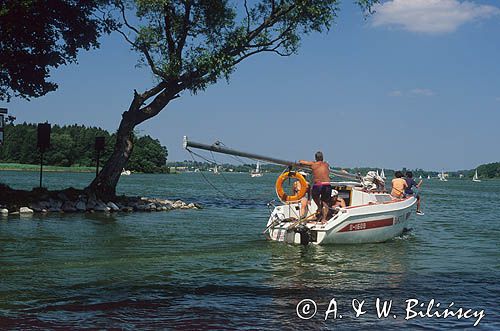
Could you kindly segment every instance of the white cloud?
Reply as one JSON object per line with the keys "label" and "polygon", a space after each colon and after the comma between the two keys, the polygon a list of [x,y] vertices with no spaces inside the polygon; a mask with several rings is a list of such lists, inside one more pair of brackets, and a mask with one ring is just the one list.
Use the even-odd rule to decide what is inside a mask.
{"label": "white cloud", "polygon": [[477,4],[469,1],[449,0],[391,0],[375,6],[376,12],[373,17],[373,26],[384,26],[399,27],[409,31],[434,34],[454,32],[460,26],[468,22],[489,18],[496,15],[500,15],[500,8],[494,6]]}
{"label": "white cloud", "polygon": [[435,94],[432,90],[423,88],[415,88],[410,91],[411,94],[415,95],[428,96],[432,96]]}
{"label": "white cloud", "polygon": [[393,90],[388,93],[389,96],[392,97],[413,96],[423,96],[428,97],[433,96],[436,94],[433,90],[425,88],[414,88],[414,89],[404,92],[400,90]]}
{"label": "white cloud", "polygon": [[389,96],[394,97],[399,97],[403,95],[403,93],[399,90],[392,90],[394,91],[390,91],[388,94]]}

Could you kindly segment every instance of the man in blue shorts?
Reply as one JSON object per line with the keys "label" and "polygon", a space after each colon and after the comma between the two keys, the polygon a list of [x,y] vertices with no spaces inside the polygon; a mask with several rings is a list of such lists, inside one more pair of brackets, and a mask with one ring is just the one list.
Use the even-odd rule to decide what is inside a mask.
{"label": "man in blue shorts", "polygon": [[312,169],[313,179],[313,186],[311,191],[312,197],[318,208],[319,214],[319,222],[326,223],[331,205],[331,193],[332,189],[329,176],[330,170],[329,164],[323,161],[323,153],[319,150],[315,155],[315,161],[310,161],[300,160],[299,163],[309,167]]}
{"label": "man in blue shorts", "polygon": [[419,189],[423,181],[421,179],[417,185],[416,181],[413,179],[413,175],[411,171],[407,171],[405,175],[405,180],[407,184],[407,187],[406,187],[404,192],[406,196],[413,195],[416,197],[417,201],[417,212],[416,210],[417,215],[421,215],[425,214],[421,211],[420,206],[420,196],[417,190],[417,192],[413,191],[412,187]]}

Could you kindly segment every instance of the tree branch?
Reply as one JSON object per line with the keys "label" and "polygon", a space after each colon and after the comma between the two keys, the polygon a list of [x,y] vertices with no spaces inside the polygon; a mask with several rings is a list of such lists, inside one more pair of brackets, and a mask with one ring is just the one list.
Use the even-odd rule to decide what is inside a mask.
{"label": "tree branch", "polygon": [[143,100],[143,102],[162,91],[164,89],[169,85],[164,81],[162,82],[161,82],[154,87],[148,90],[147,90],[141,94],[140,95]]}
{"label": "tree branch", "polygon": [[122,31],[118,29],[116,29],[116,33],[117,32],[123,36],[126,41],[127,42],[132,46],[137,49],[141,49],[136,43],[130,40],[126,34]]}
{"label": "tree branch", "polygon": [[150,118],[154,117],[164,109],[169,102],[179,97],[178,93],[183,89],[179,89],[180,85],[175,82],[169,82],[161,91],[149,104],[139,110],[136,120],[136,125],[141,123]]}
{"label": "tree branch", "polygon": [[256,37],[265,29],[272,26],[282,17],[286,15],[296,8],[296,5],[290,5],[287,9],[283,8],[271,13],[270,16],[265,19],[262,24],[252,31],[247,35],[247,39],[248,41],[252,40]]}
{"label": "tree branch", "polygon": [[250,15],[247,4],[247,0],[245,0],[244,3],[244,5],[247,17],[247,33],[251,32],[250,31],[250,19],[251,21]]}
{"label": "tree branch", "polygon": [[153,73],[158,76],[164,78],[165,76],[163,72],[157,69],[157,68],[149,52],[147,47],[145,45],[141,45],[141,47],[140,49],[144,55]]}
{"label": "tree branch", "polygon": [[165,35],[167,40],[167,44],[169,56],[169,60],[172,61],[176,48],[175,43],[172,32],[172,22],[171,17],[172,13],[170,11],[169,5],[165,3],[164,7],[164,11],[165,13],[164,17],[165,31]]}
{"label": "tree branch", "polygon": [[267,42],[268,43],[252,44],[244,45],[245,48],[251,48],[266,47],[271,46],[280,40],[289,32],[295,27],[295,24],[290,24],[287,28],[280,33],[280,35],[273,39]]}
{"label": "tree branch", "polygon": [[182,31],[177,41],[177,46],[176,53],[177,59],[179,62],[179,66],[180,66],[179,70],[181,70],[182,66],[182,52],[185,45],[186,39],[187,38],[190,24],[191,2],[192,1],[188,0],[185,3],[185,10],[183,22],[183,26]]}
{"label": "tree branch", "polygon": [[125,11],[125,7],[122,1],[118,1],[117,4],[117,5],[121,12],[123,21],[126,26],[137,34],[140,34],[139,30],[130,24],[129,23],[126,17]]}

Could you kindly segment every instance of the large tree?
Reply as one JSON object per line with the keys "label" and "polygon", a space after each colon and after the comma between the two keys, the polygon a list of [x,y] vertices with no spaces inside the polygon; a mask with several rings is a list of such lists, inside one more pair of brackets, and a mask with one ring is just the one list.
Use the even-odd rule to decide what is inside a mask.
{"label": "large tree", "polygon": [[[280,56],[288,56],[296,52],[300,43],[301,36],[314,32],[321,32],[330,28],[338,12],[339,0],[262,0],[258,1],[228,0],[138,0],[134,1],[116,1],[117,15],[121,19],[119,31],[135,51],[141,55],[141,63],[149,67],[157,80],[150,89],[139,92],[135,90],[129,107],[123,114],[117,133],[117,138],[113,153],[98,176],[90,185],[90,189],[102,197],[110,197],[114,195],[121,170],[125,168],[133,147],[133,130],[139,124],[157,115],[173,100],[179,97],[182,91],[198,92],[221,78],[228,78],[238,64],[249,57],[261,53],[274,53]],[[358,0],[357,3],[366,11],[378,0]]]}
{"label": "large tree", "polygon": [[57,84],[48,80],[50,76],[50,70],[66,63],[75,62],[78,50],[98,47],[98,38],[110,25],[111,21],[107,19],[102,20],[95,15],[95,11],[101,6],[111,1],[93,0],[1,0],[0,5],[0,100],[9,100],[12,95],[25,98],[38,97],[56,89]]}

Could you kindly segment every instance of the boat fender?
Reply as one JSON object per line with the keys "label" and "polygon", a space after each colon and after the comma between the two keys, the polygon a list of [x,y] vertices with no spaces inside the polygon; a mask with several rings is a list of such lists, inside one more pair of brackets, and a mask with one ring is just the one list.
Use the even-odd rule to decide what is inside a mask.
{"label": "boat fender", "polygon": [[[275,185],[277,197],[278,196],[282,202],[293,202],[298,201],[307,193],[308,184],[303,175],[298,172],[288,171],[280,175],[277,180]],[[293,178],[298,180],[300,184],[300,190],[294,195],[287,195],[283,189],[283,185],[284,181],[291,178]]]}

